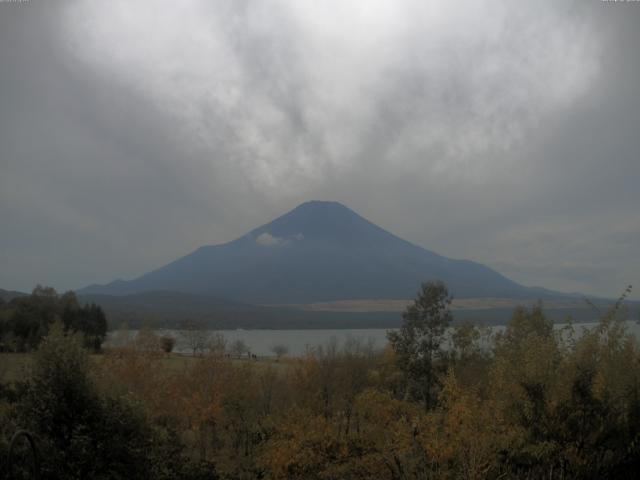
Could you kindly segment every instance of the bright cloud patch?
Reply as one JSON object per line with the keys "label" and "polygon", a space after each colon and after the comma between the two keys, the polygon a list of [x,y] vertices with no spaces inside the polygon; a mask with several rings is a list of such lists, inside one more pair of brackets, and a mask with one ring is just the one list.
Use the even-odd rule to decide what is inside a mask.
{"label": "bright cloud patch", "polygon": [[265,232],[256,237],[256,242],[260,245],[269,247],[280,246],[286,245],[292,241],[301,241],[305,236],[301,233],[295,234],[289,238],[285,238],[274,236],[267,232]]}
{"label": "bright cloud patch", "polygon": [[257,243],[263,246],[278,246],[286,244],[287,240],[283,238],[273,236],[266,232],[259,235],[256,239],[256,243]]}

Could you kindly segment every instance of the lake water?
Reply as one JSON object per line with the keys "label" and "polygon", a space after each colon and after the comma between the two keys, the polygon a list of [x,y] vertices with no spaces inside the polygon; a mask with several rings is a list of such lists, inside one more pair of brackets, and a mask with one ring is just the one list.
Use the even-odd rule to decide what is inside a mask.
{"label": "lake water", "polygon": [[[250,349],[251,353],[261,356],[274,356],[272,349],[275,345],[282,345],[288,349],[289,355],[296,356],[303,355],[310,348],[325,345],[332,341],[337,341],[340,346],[350,339],[362,342],[370,342],[374,348],[383,348],[387,343],[386,334],[389,329],[343,329],[269,330],[239,330],[228,330],[210,331],[209,334],[218,333],[222,334],[229,345],[238,340],[242,340]],[[190,353],[190,350],[179,330],[157,330],[157,335],[168,335],[176,338],[176,345],[174,351],[180,353]],[[121,331],[110,332],[104,346],[114,346],[123,342],[127,338],[134,338],[137,333],[136,329],[125,332]],[[640,325],[636,322],[627,322],[627,327],[629,332],[640,338]],[[576,333],[581,332],[583,328],[591,329],[598,324],[595,323],[573,323]],[[505,326],[491,326],[491,332],[496,332],[504,330]],[[555,324],[556,329],[562,328],[566,324]]]}

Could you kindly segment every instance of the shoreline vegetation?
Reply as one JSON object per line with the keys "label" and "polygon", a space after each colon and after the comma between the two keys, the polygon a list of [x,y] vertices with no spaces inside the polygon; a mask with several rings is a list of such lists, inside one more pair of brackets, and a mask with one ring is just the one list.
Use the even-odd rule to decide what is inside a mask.
{"label": "shoreline vegetation", "polygon": [[[147,326],[159,329],[179,329],[185,319],[204,324],[212,330],[257,329],[291,330],[296,329],[339,329],[398,328],[402,323],[401,313],[412,302],[408,300],[371,299],[349,300],[303,304],[251,304],[227,301],[214,297],[166,291],[156,291],[139,294],[118,296],[76,294],[77,303],[99,305],[107,318],[109,330],[118,329],[123,323],[133,330]],[[457,323],[467,321],[487,325],[505,325],[509,320],[514,309],[518,306],[533,306],[538,301],[531,298],[512,299],[504,298],[454,298],[450,307]],[[598,322],[598,313],[581,298],[575,295],[556,299],[544,299],[545,314],[556,323],[565,322],[568,317],[579,323]],[[2,303],[4,298],[5,306],[29,294],[0,290],[0,323],[2,315]],[[614,304],[616,300],[594,299],[593,304],[603,312]],[[640,311],[640,302],[628,302],[633,319]]]}
{"label": "shoreline vegetation", "polygon": [[445,349],[445,332],[451,322],[450,298],[444,284],[427,283],[412,305],[404,311],[402,327],[389,335],[389,343],[382,351],[357,339],[318,346],[295,358],[274,344],[274,359],[255,358],[242,342],[226,342],[222,336],[210,337],[205,345],[197,328],[191,329],[192,356],[171,353],[172,345],[150,329],[144,329],[131,341],[92,355],[82,335],[65,328],[60,318],[53,321],[46,337],[32,354],[0,354],[0,359],[25,362],[11,380],[6,380],[7,361],[0,368],[0,459],[7,459],[9,437],[18,429],[26,429],[35,435],[42,462],[43,478],[325,479],[478,478],[632,478],[640,462],[640,347],[626,328],[628,317],[624,302],[627,291],[611,309],[602,313],[597,327],[580,333],[570,325],[556,330],[540,306],[515,308],[505,329],[491,336],[489,348],[482,344],[482,330],[468,322],[454,326],[451,348]]}

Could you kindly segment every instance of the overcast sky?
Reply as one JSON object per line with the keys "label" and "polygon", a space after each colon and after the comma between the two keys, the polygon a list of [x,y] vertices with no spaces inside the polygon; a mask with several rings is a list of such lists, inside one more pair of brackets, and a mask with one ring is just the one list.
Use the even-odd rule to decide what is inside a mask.
{"label": "overcast sky", "polygon": [[238,1],[24,0],[20,3],[0,2],[0,288],[28,290],[40,282],[62,290],[138,276],[205,245],[229,241],[310,199],[338,200],[385,229],[443,255],[483,262],[522,284],[615,297],[630,283],[638,287],[631,298],[640,299],[640,2],[564,1],[455,1]]}

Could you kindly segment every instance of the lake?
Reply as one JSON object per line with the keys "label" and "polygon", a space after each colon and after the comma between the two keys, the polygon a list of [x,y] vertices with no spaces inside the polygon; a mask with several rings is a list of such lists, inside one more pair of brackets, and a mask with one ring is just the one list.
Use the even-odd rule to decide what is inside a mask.
{"label": "lake", "polygon": [[[307,349],[323,345],[335,340],[340,345],[350,339],[371,343],[375,348],[382,349],[387,343],[386,334],[389,329],[342,329],[268,330],[238,330],[224,330],[210,331],[211,334],[218,333],[222,334],[229,345],[238,340],[242,340],[249,348],[251,353],[261,356],[273,356],[272,347],[280,344],[288,349],[289,355],[296,356],[304,355]],[[132,339],[138,334],[136,330],[110,332],[104,346],[115,346],[121,343],[127,338]],[[176,338],[176,345],[174,351],[180,353],[190,353],[190,349],[182,337],[181,332],[177,330],[156,330],[157,335],[168,335]],[[640,338],[640,325],[636,322],[629,321],[627,327],[629,332]],[[597,323],[573,323],[576,333],[581,332],[583,328],[590,329],[597,325]],[[505,326],[488,327],[493,333],[504,330]],[[567,325],[565,324],[555,324],[557,330]]]}

